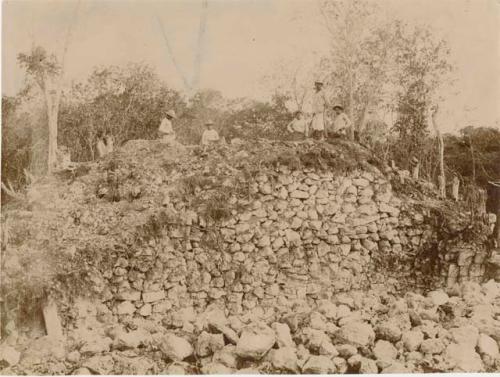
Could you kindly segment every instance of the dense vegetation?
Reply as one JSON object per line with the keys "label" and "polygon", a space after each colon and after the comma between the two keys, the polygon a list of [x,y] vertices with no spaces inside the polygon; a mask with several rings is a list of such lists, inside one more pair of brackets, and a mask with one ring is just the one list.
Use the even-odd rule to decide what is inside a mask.
{"label": "dense vegetation", "polygon": [[[97,134],[102,130],[113,135],[117,146],[131,139],[152,139],[157,137],[157,128],[165,111],[172,108],[179,116],[174,125],[179,141],[185,144],[197,144],[200,140],[204,122],[208,119],[214,120],[221,135],[227,140],[236,137],[245,139],[258,137],[285,138],[285,127],[297,109],[302,111],[313,81],[320,77],[326,82],[325,93],[332,103],[342,103],[354,125],[350,137],[356,136],[361,143],[373,149],[383,162],[394,160],[398,166],[409,169],[410,159],[417,156],[420,161],[422,178],[435,182],[443,169],[449,183],[456,173],[463,185],[478,184],[484,188],[488,187],[488,182],[500,179],[500,132],[485,125],[464,124],[460,135],[444,135],[444,169],[439,163],[442,159],[438,151],[438,139],[430,133],[430,112],[440,104],[442,89],[452,87],[454,70],[447,42],[425,25],[411,26],[388,15],[372,1],[320,1],[322,21],[331,40],[331,51],[322,56],[316,65],[304,71],[301,61],[288,61],[265,78],[265,84],[273,95],[269,101],[257,101],[244,98],[228,99],[214,89],[201,89],[188,96],[174,89],[149,66],[135,63],[124,66],[97,67],[83,82],[75,82],[69,87],[63,87],[64,57],[57,57],[39,45],[18,56],[18,63],[26,72],[24,87],[13,97],[2,96],[2,183],[22,191],[30,174],[43,175],[51,165],[48,157],[53,155],[53,144],[69,147],[73,161],[90,161],[96,158],[95,146]],[[368,115],[373,112],[392,113],[395,121],[391,126]],[[439,136],[439,125],[433,123]],[[7,199],[2,190],[2,199]]]}
{"label": "dense vegetation", "polygon": [[[288,98],[285,94],[276,96],[269,102],[259,102],[242,99],[236,100],[226,100],[219,92],[212,90],[201,91],[189,99],[167,86],[150,67],[142,65],[131,65],[125,68],[113,67],[97,69],[84,84],[76,84],[63,95],[60,108],[58,144],[69,147],[73,161],[90,161],[96,158],[95,146],[98,131],[107,131],[113,135],[118,145],[132,139],[155,139],[160,119],[167,109],[173,108],[180,117],[174,124],[180,142],[187,144],[197,144],[200,139],[204,121],[211,118],[215,121],[220,132],[228,141],[233,137],[245,138],[266,137],[279,139],[285,137],[285,127],[293,115],[286,105]],[[2,145],[2,181],[20,191],[27,182],[25,170],[36,174],[43,173],[45,168],[47,135],[44,112],[32,91],[27,90],[14,97],[3,96],[2,101],[3,134]],[[488,181],[498,180],[500,176],[500,132],[496,129],[484,127],[466,127],[457,135],[444,135],[446,172],[450,179],[457,173],[463,184],[475,182],[484,188],[488,188]],[[422,165],[422,176],[433,181],[437,175],[436,139],[424,128],[416,128],[416,132],[411,132],[399,121],[381,145],[369,143],[382,160],[394,159],[399,166],[408,167],[408,146],[418,130],[420,143],[412,145],[411,155],[419,155]]]}

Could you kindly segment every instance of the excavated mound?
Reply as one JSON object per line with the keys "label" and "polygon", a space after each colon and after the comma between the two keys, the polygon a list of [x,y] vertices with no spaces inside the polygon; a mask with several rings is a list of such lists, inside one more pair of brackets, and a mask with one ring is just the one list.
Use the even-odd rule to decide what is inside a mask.
{"label": "excavated mound", "polygon": [[[362,371],[437,370],[493,370],[498,359],[499,321],[499,286],[491,281],[481,289],[477,283],[484,280],[488,251],[485,242],[491,227],[488,220],[472,219],[456,204],[438,200],[431,186],[411,180],[406,173],[383,168],[365,148],[342,140],[331,143],[254,141],[210,148],[168,146],[155,141],[134,140],[104,160],[54,175],[32,185],[25,207],[4,213],[5,274],[3,288],[18,297],[5,300],[9,312],[12,301],[28,307],[49,294],[57,298],[67,338],[65,345],[44,346],[45,336],[36,347],[49,350],[47,355],[30,345],[20,362],[11,362],[16,347],[4,345],[0,357],[15,372],[51,373],[90,372],[103,374],[188,373],[231,373],[237,369],[245,371],[322,373]],[[466,353],[460,345],[469,335],[454,334],[448,327],[462,329],[468,308],[477,303],[471,292],[482,292],[481,304],[488,308],[485,318],[479,313],[471,326],[474,336]],[[443,291],[435,291],[427,298],[414,293],[398,300],[406,291],[421,292],[448,287],[451,298]],[[46,370],[38,365],[37,360],[54,360]],[[460,360],[469,359],[470,369]],[[464,354],[458,359],[456,347]]]}

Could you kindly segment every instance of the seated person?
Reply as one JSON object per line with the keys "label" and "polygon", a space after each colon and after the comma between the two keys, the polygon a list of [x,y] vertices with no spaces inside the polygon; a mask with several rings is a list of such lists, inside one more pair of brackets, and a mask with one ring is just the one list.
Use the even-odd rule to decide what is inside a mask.
{"label": "seated person", "polygon": [[294,115],[294,119],[289,123],[287,127],[287,131],[291,133],[294,136],[299,138],[303,138],[308,136],[308,133],[309,129],[307,121],[303,117],[303,115],[301,111],[297,111]]}
{"label": "seated person", "polygon": [[335,112],[334,116],[333,125],[333,135],[336,136],[342,135],[346,135],[348,130],[352,125],[351,121],[345,113],[342,105],[336,104],[333,108],[334,112]]}
{"label": "seated person", "polygon": [[209,120],[205,124],[206,129],[205,130],[202,135],[201,141],[201,145],[206,146],[215,144],[219,142],[220,138],[216,130],[213,128],[214,122]]}

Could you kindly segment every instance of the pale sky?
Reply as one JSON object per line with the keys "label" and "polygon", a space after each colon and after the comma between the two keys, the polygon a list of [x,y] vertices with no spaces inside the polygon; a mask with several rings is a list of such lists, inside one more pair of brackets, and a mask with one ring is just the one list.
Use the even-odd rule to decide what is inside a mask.
{"label": "pale sky", "polygon": [[[262,77],[273,69],[277,62],[300,57],[313,59],[327,51],[328,40],[321,24],[316,0],[208,0],[208,13],[201,60],[200,87],[218,89],[227,97],[267,98],[271,94],[262,81]],[[198,31],[202,6],[202,1],[101,0],[97,1],[81,0],[77,18],[66,60],[66,80],[83,80],[95,66],[144,62],[153,66],[164,80],[175,88],[182,89],[182,81],[173,64],[165,44],[157,18],[161,19],[176,59],[188,78],[192,78],[198,42]],[[389,13],[411,22],[426,23],[449,42],[457,69],[456,94],[449,93],[444,107],[444,128],[451,131],[469,124],[492,126],[500,119],[500,0],[379,0],[379,5]],[[11,95],[16,93],[22,85],[24,76],[16,61],[17,53],[29,51],[33,42],[61,54],[64,37],[76,4],[73,0],[4,0],[2,20],[2,93]]]}

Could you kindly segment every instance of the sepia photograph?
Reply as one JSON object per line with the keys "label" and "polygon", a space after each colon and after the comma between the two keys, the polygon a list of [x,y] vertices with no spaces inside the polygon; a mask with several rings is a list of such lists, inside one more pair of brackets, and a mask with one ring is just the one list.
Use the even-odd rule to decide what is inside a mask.
{"label": "sepia photograph", "polygon": [[1,26],[0,375],[128,375],[333,374],[500,373],[500,0],[1,0]]}

